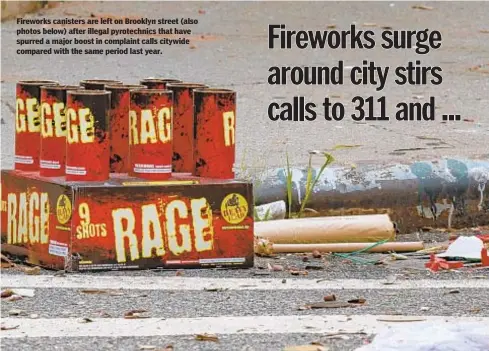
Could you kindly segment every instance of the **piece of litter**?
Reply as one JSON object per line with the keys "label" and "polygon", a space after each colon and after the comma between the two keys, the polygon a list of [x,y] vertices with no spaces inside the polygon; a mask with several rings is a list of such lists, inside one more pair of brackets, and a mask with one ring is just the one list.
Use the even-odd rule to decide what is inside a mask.
{"label": "piece of litter", "polygon": [[218,342],[219,340],[217,336],[213,334],[203,333],[205,334],[197,334],[195,338],[196,340],[203,341],[209,341]]}
{"label": "piece of litter", "polygon": [[24,297],[34,297],[35,295],[35,291],[32,289],[13,289],[12,288],[13,294],[18,295]]}
{"label": "piece of litter", "polygon": [[386,278],[386,279],[387,280],[382,283],[382,284],[387,285],[391,285],[395,283],[397,279],[398,278],[394,275],[391,275]]}
{"label": "piece of litter", "polygon": [[404,316],[400,315],[398,316],[386,317],[378,318],[377,321],[390,322],[414,322],[423,321],[427,320],[425,318],[409,316]]}

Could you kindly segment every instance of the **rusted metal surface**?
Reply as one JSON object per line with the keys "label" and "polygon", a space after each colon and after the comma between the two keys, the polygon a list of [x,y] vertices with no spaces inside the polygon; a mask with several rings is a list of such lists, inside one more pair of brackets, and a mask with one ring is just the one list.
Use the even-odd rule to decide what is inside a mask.
{"label": "rusted metal surface", "polygon": [[47,80],[40,80],[36,81],[19,81],[16,86],[16,121],[15,125],[16,129],[15,140],[15,169],[25,171],[39,171],[39,159],[41,136],[41,115],[40,106],[41,94],[40,87],[46,85],[58,85],[58,82]]}
{"label": "rusted metal surface", "polygon": [[[45,178],[33,173],[24,173],[16,171],[2,171],[1,196],[2,205],[1,220],[1,233],[2,251],[25,255],[29,263],[55,269],[64,269],[68,271],[168,268],[252,267],[254,258],[253,213],[252,183],[198,178],[180,174],[166,182],[145,181],[122,174],[113,174],[107,182],[89,182],[67,183],[61,178]],[[34,213],[34,217],[28,216],[24,226],[22,213]]]}
{"label": "rusted metal surface", "polygon": [[206,88],[207,86],[203,84],[191,83],[172,83],[167,85],[167,89],[173,91],[173,102],[174,106],[173,121],[173,158],[172,162],[173,172],[177,172],[192,173],[195,165],[193,152],[194,154],[194,111],[193,90],[197,88]]}
{"label": "rusted metal surface", "polygon": [[[448,159],[416,162],[412,164],[378,165],[359,166],[355,168],[341,168],[337,167],[327,168],[320,178],[306,207],[314,209],[322,215],[351,215],[388,213],[396,223],[400,231],[406,233],[415,231],[424,227],[461,228],[480,226],[489,224],[489,160]],[[255,196],[256,204],[266,203],[278,200],[287,200],[287,169],[276,169],[258,176]],[[308,169],[292,168],[293,210],[298,209],[304,196]],[[319,169],[313,169],[313,178],[318,173]]]}
{"label": "rusted metal surface", "polygon": [[226,89],[207,89],[194,89],[194,118],[195,122],[194,131],[194,156],[195,166],[193,174],[199,176],[220,179],[234,179],[235,147],[236,119],[236,92]]}
{"label": "rusted metal surface", "polygon": [[110,153],[109,128],[110,92],[102,90],[80,90],[76,91],[68,91],[67,98],[67,108],[66,112],[67,126],[66,171],[66,181],[103,181],[109,179],[109,167]]}
{"label": "rusted metal surface", "polygon": [[66,125],[66,108],[67,90],[79,90],[84,88],[77,86],[63,86],[43,86],[41,89],[41,132],[40,155],[40,175],[50,177],[59,177],[65,175],[66,141],[67,130]]}
{"label": "rusted metal surface", "polygon": [[173,110],[173,92],[165,90],[149,89],[141,89],[130,91],[130,155],[130,174],[144,179],[163,180],[167,179],[171,176],[172,168],[172,138],[173,134],[172,130]]}
{"label": "rusted metal surface", "polygon": [[140,84],[146,86],[150,89],[166,89],[167,84],[172,83],[178,83],[182,81],[177,79],[163,78],[147,78],[140,81]]}
{"label": "rusted metal surface", "polygon": [[146,87],[142,85],[107,85],[104,89],[111,92],[111,106],[109,115],[110,125],[110,173],[128,173],[130,169],[129,154],[129,122],[130,100],[130,90],[141,89],[146,89]]}
{"label": "rusted metal surface", "polygon": [[89,80],[84,80],[80,81],[80,86],[81,86],[88,90],[104,90],[107,85],[114,85],[123,84],[123,82],[122,81],[114,80],[92,79],[87,79]]}

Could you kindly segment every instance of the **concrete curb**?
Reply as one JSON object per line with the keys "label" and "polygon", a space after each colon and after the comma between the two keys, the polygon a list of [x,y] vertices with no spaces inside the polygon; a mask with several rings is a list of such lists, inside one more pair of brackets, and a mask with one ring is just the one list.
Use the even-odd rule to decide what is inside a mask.
{"label": "concrete curb", "polygon": [[[387,213],[396,222],[400,232],[411,232],[424,227],[460,228],[489,225],[489,160],[476,160],[447,158],[442,160],[417,162],[410,164],[376,165],[360,166],[356,168],[341,168],[335,167],[327,168],[320,177],[307,206],[327,216]],[[287,201],[286,168],[278,168],[259,174],[253,179],[256,205],[282,200]],[[307,168],[292,168],[293,209],[298,209],[305,192]],[[316,167],[313,171],[313,177],[320,171]]]}
{"label": "concrete curb", "polygon": [[22,15],[36,11],[42,8],[46,1],[1,1],[1,21],[9,20]]}

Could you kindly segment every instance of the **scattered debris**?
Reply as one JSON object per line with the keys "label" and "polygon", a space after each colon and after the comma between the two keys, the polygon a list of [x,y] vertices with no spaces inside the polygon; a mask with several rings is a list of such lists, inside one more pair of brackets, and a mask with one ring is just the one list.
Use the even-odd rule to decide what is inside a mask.
{"label": "scattered debris", "polygon": [[366,299],[362,298],[355,298],[357,299],[352,299],[347,301],[348,303],[353,304],[364,304],[366,303]]}
{"label": "scattered debris", "polygon": [[481,73],[489,73],[489,64],[483,64],[479,65],[469,68],[469,71],[473,71]]}
{"label": "scattered debris", "polygon": [[436,272],[440,270],[441,269],[445,269],[445,270],[461,268],[464,266],[463,262],[457,261],[447,261],[441,258],[436,257],[435,254],[431,254],[429,262],[425,263],[425,267],[430,269],[431,271]]}
{"label": "scattered debris", "polygon": [[13,290],[9,289],[6,289],[1,291],[1,298],[6,298],[12,296],[14,294]]}
{"label": "scattered debris", "polygon": [[268,270],[271,271],[284,271],[284,267],[281,265],[274,265],[268,264]]}
{"label": "scattered debris", "polygon": [[390,254],[392,259],[395,260],[408,260],[408,257],[404,255],[398,254],[393,252],[393,253]]}
{"label": "scattered debris", "polygon": [[305,268],[305,270],[323,270],[324,268],[324,266],[314,265],[306,265]]}
{"label": "scattered debris", "polygon": [[[15,266],[15,265],[9,258],[2,254],[1,255],[1,268],[10,268]],[[3,122],[3,119],[2,120]]]}
{"label": "scattered debris", "polygon": [[288,346],[283,349],[283,351],[327,351],[330,349],[322,345],[312,344],[309,345],[302,345],[292,346]]}
{"label": "scattered debris", "polygon": [[255,216],[255,220],[259,221],[276,220],[281,219],[285,219],[286,211],[286,205],[285,201],[281,200],[282,201],[278,201],[258,206],[255,207],[255,211],[254,216]]}
{"label": "scattered debris", "polygon": [[144,314],[149,311],[142,309],[135,309],[137,310],[132,310],[125,313],[124,316],[125,319],[135,319],[148,318],[150,317]]}
{"label": "scattered debris", "polygon": [[219,339],[216,335],[212,334],[205,333],[203,334],[197,334],[195,338],[196,340],[203,341],[209,341],[218,342],[219,340]]}
{"label": "scattered debris", "polygon": [[489,29],[482,29],[478,31],[481,33],[488,34],[489,34]]}
{"label": "scattered debris", "polygon": [[24,297],[33,297],[35,296],[35,292],[34,289],[22,289],[18,288],[20,289],[12,289],[9,291],[13,292],[14,295],[18,295]]}
{"label": "scattered debris", "polygon": [[155,350],[157,347],[153,345],[141,345],[140,347],[139,345],[139,350]]}
{"label": "scattered debris", "polygon": [[228,290],[227,288],[213,287],[206,287],[205,286],[204,291],[213,292],[219,292]]}
{"label": "scattered debris", "polygon": [[352,307],[352,304],[348,303],[349,302],[335,301],[323,301],[325,302],[321,302],[313,303],[305,305],[303,309],[314,309],[333,308],[339,308]]}
{"label": "scattered debris", "polygon": [[98,289],[83,289],[79,291],[85,294],[105,294],[113,296],[119,296],[124,295],[124,293],[120,291],[114,291]]}
{"label": "scattered debris", "polygon": [[449,294],[457,294],[461,292],[458,290],[452,290],[447,293]]}
{"label": "scattered debris", "polygon": [[255,253],[257,256],[266,257],[273,257],[273,245],[269,240],[256,237],[255,240],[254,249]]}
{"label": "scattered debris", "polygon": [[312,253],[312,257],[317,259],[322,258],[322,254],[317,250],[313,250]]}
{"label": "scattered debris", "polygon": [[111,318],[111,315],[108,313],[104,311],[100,311],[99,313],[99,317],[102,318]]}
{"label": "scattered debris", "polygon": [[184,275],[184,271],[182,270],[177,270],[175,274],[175,276],[183,276]]}
{"label": "scattered debris", "polygon": [[0,330],[4,331],[9,330],[17,329],[20,325],[10,327],[3,325],[1,325]]}
{"label": "scattered debris", "polygon": [[468,260],[481,261],[481,250],[484,249],[484,245],[483,241],[475,236],[459,236],[456,240],[451,243],[446,251],[446,252],[437,255],[437,257],[444,258],[464,259]]}
{"label": "scattered debris", "polygon": [[93,320],[89,318],[85,317],[81,319],[80,322],[81,323],[89,323],[93,322]]}
{"label": "scattered debris", "polygon": [[333,294],[329,295],[324,296],[323,300],[326,302],[329,301],[336,301],[336,296]]}
{"label": "scattered debris", "polygon": [[33,267],[23,267],[23,270],[25,274],[30,275],[39,275],[41,272],[41,268],[37,266]]}
{"label": "scattered debris", "polygon": [[325,27],[328,29],[335,29],[337,26],[334,24],[330,24]]}
{"label": "scattered debris", "polygon": [[434,8],[429,6],[421,5],[414,5],[413,4],[412,9],[427,10],[433,10]]}
{"label": "scattered debris", "polygon": [[13,309],[8,312],[9,316],[13,316],[26,315],[25,311],[18,309]]}
{"label": "scattered debris", "polygon": [[204,14],[207,12],[205,10],[201,9],[199,9],[198,12],[200,14]]}
{"label": "scattered debris", "polygon": [[64,270],[59,270],[61,271],[56,271],[54,274],[55,277],[65,277],[66,275],[66,271]]}
{"label": "scattered debris", "polygon": [[12,302],[17,301],[23,299],[23,297],[19,295],[15,295],[15,294],[10,296],[4,299],[7,301]]}
{"label": "scattered debris", "polygon": [[424,321],[427,319],[425,318],[412,316],[408,316],[398,315],[399,316],[384,317],[378,318],[377,321],[390,322],[413,322]]}
{"label": "scattered debris", "polygon": [[397,278],[397,276],[393,275],[389,275],[386,279],[382,284],[387,285],[392,285],[396,282]]}
{"label": "scattered debris", "polygon": [[39,317],[39,315],[37,314],[30,314],[29,317],[31,319],[38,319]]}
{"label": "scattered debris", "polygon": [[308,272],[304,270],[290,270],[290,274],[295,276],[304,275],[308,275]]}

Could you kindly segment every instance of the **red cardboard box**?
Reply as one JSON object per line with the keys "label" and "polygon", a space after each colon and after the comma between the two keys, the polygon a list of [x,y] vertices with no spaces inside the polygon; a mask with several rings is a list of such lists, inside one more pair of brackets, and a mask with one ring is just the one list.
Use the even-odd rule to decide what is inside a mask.
{"label": "red cardboard box", "polygon": [[145,181],[125,175],[112,175],[108,182],[65,182],[64,177],[54,178],[45,178],[36,173],[3,170],[1,189],[1,231],[2,251],[27,257],[27,262],[49,268],[71,271],[164,268],[235,267],[252,267],[254,258],[253,241],[253,205],[252,184],[236,180],[217,180],[193,177],[185,175],[175,175],[168,181]]}

